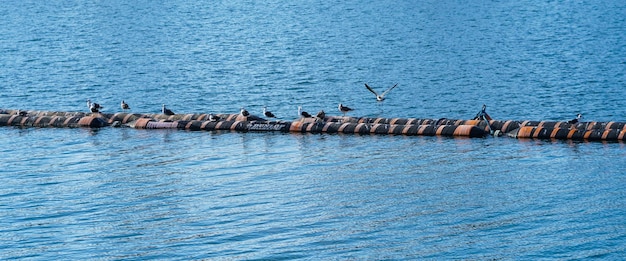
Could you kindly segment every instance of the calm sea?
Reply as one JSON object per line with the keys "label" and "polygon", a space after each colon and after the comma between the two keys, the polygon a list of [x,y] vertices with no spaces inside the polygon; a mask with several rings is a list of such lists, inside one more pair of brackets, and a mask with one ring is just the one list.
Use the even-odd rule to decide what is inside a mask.
{"label": "calm sea", "polygon": [[[82,129],[0,128],[0,138],[0,259],[57,260],[132,260],[155,259],[180,260],[289,260],[293,259],[360,260],[467,259],[471,260],[602,259],[626,259],[626,143],[519,140],[505,137],[476,139],[431,137],[140,130],[124,128]],[[0,2],[0,108],[55,111],[86,111],[86,98],[102,104],[105,112],[118,112],[121,99],[129,103],[134,113],[157,113],[163,104],[178,113],[237,113],[242,106],[259,115],[264,105],[282,120],[295,120],[298,106],[313,114],[322,109],[336,116],[338,102],[354,108],[351,116],[471,119],[485,103],[492,118],[506,120],[568,120],[582,112],[585,121],[626,121],[626,2],[622,1],[309,1],[7,1]],[[376,102],[364,83],[380,91],[399,83],[384,102]]]}

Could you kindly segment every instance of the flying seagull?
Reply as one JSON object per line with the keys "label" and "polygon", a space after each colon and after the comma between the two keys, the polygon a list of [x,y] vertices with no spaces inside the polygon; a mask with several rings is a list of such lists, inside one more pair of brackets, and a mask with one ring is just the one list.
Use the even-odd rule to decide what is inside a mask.
{"label": "flying seagull", "polygon": [[263,113],[266,117],[271,118],[275,118],[275,116],[272,112],[268,111],[267,111],[266,107],[263,107]]}
{"label": "flying seagull", "polygon": [[376,95],[376,100],[378,101],[382,101],[385,99],[385,95],[397,86],[399,84],[396,84],[391,87],[390,87],[379,95],[376,91],[371,88],[367,83],[365,83],[365,87],[371,92],[375,95]]}
{"label": "flying seagull", "polygon": [[162,106],[162,113],[166,115],[175,115],[175,113],[169,109],[165,107],[167,106],[164,103]]}
{"label": "flying seagull", "polygon": [[568,123],[573,124],[574,124],[578,123],[581,118],[582,120],[582,116],[581,114],[577,114],[577,117],[576,118],[569,121],[568,122]]}
{"label": "flying seagull", "polygon": [[340,103],[338,106],[339,111],[343,113],[344,117],[346,113],[353,110],[352,108],[345,106],[344,106]]}
{"label": "flying seagull", "polygon": [[123,111],[130,110],[130,108],[128,104],[124,102],[126,101],[122,100],[121,103],[121,105],[120,105]]}
{"label": "flying seagull", "polygon": [[100,104],[96,103],[92,103],[90,99],[87,99],[87,105],[90,110],[92,113],[96,113],[99,112],[100,109],[103,108]]}

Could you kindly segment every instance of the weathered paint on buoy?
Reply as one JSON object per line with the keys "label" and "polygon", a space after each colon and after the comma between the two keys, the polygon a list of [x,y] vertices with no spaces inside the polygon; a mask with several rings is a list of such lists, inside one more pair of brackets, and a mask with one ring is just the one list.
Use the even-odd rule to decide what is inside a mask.
{"label": "weathered paint on buoy", "polygon": [[140,118],[144,117],[144,115],[135,113],[136,114],[128,113],[115,113],[109,117],[108,123],[111,124],[116,121],[120,122],[122,124],[127,124],[136,120]]}
{"label": "weathered paint on buoy", "polygon": [[10,115],[4,114],[0,115],[0,126],[38,127],[67,127],[71,128],[78,127],[85,127],[98,128],[108,126],[108,124],[104,119],[91,116],[72,116],[68,117],[64,116],[60,116],[53,114],[33,114],[36,116],[30,116]]}
{"label": "weathered paint on buoy", "polygon": [[39,127],[83,127],[98,128],[112,125],[117,126],[123,124],[139,129],[181,129],[193,131],[205,130],[210,131],[224,130],[231,131],[266,131],[324,133],[413,135],[428,136],[452,136],[483,137],[489,133],[500,132],[517,138],[560,139],[602,140],[624,140],[626,135],[626,122],[580,122],[573,124],[561,121],[532,121],[466,120],[442,118],[438,119],[398,118],[355,118],[344,116],[327,116],[323,119],[317,118],[301,118],[293,122],[285,121],[268,121],[255,115],[243,116],[238,113],[232,114],[213,114],[221,119],[213,122],[209,120],[209,114],[180,114],[172,115],[127,113],[123,112],[111,114],[105,113],[60,112],[7,110],[0,110],[0,126]]}
{"label": "weathered paint on buoy", "polygon": [[[355,123],[351,122],[347,123],[331,122],[322,123],[318,122],[306,122],[299,121],[291,123],[290,132],[330,133],[342,133],[365,134],[389,134],[415,136],[436,136],[434,135],[448,136],[484,137],[487,133],[482,129],[473,125],[443,125],[439,126],[433,125],[410,125],[390,124],[376,123],[372,124],[368,123]],[[410,121],[401,121],[405,123]]]}
{"label": "weathered paint on buoy", "polygon": [[517,138],[555,139],[565,140],[569,139],[574,140],[590,140],[597,141],[601,140],[612,141],[624,140],[624,138],[626,131],[618,129],[591,129],[591,130],[571,128],[546,128],[538,126],[526,126],[520,128],[510,135]]}
{"label": "weathered paint on buoy", "polygon": [[87,117],[83,117],[79,120],[78,124],[83,127],[99,128],[102,127],[107,126],[107,123],[101,118],[90,116],[85,116]]}

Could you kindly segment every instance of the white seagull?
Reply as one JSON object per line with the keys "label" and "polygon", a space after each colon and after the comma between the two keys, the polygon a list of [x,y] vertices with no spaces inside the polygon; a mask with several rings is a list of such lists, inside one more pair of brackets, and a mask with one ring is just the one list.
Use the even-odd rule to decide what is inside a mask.
{"label": "white seagull", "polygon": [[212,113],[210,113],[209,116],[209,120],[215,122],[220,120],[220,117],[215,115]]}
{"label": "white seagull", "polygon": [[249,112],[243,107],[241,107],[240,112],[241,115],[245,117],[249,116]]}
{"label": "white seagull", "polygon": [[569,121],[568,122],[568,123],[573,124],[574,124],[578,123],[581,118],[582,120],[582,116],[581,114],[577,114],[577,117],[576,118]]}
{"label": "white seagull", "polygon": [[16,113],[16,115],[18,115],[24,117],[28,116],[28,112],[27,111],[23,111],[18,109]]}
{"label": "white seagull", "polygon": [[89,109],[92,113],[98,113],[101,108],[103,108],[100,104],[96,103],[92,103],[90,99],[87,99],[87,105]]}
{"label": "white seagull", "polygon": [[123,111],[130,110],[130,108],[128,104],[124,102],[126,101],[122,100],[120,105]]}
{"label": "white seagull", "polygon": [[371,92],[375,95],[376,95],[376,100],[378,101],[382,101],[385,99],[385,95],[397,86],[399,84],[396,84],[386,90],[379,95],[376,91],[371,88],[367,83],[365,83],[365,87]]}
{"label": "white seagull", "polygon": [[267,110],[265,106],[263,108],[263,113],[266,117],[271,118],[275,118],[275,116],[272,112],[268,111]]}
{"label": "white seagull", "polygon": [[169,109],[165,107],[167,106],[164,103],[162,106],[162,113],[166,115],[175,115],[175,113]]}
{"label": "white seagull", "polygon": [[339,111],[343,113],[344,117],[346,113],[350,111],[353,111],[353,109],[349,107],[345,106],[344,106],[340,103],[338,106]]}
{"label": "white seagull", "polygon": [[308,112],[304,111],[302,111],[302,106],[298,106],[298,115],[305,118],[310,118],[312,117]]}

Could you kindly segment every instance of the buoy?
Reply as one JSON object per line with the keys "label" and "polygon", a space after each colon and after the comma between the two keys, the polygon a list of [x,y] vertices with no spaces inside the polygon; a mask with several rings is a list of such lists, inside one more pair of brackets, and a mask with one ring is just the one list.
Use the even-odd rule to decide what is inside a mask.
{"label": "buoy", "polygon": [[267,131],[313,133],[377,134],[384,135],[484,137],[490,133],[496,136],[504,135],[516,138],[588,140],[593,141],[623,141],[626,137],[626,122],[581,122],[571,123],[563,121],[545,121],[483,120],[479,119],[473,120],[449,119],[445,118],[435,119],[405,118],[359,118],[343,116],[332,116],[301,118],[291,121],[272,121],[253,115],[242,117],[241,113],[231,114],[219,114],[215,113],[166,115],[162,114],[146,114],[119,112],[114,114],[104,113],[28,111],[20,110],[0,110],[0,126],[36,127],[43,128],[49,127],[74,128],[79,127],[98,128],[110,126],[128,126],[138,129],[177,129],[193,131],[223,131],[260,132]]}

